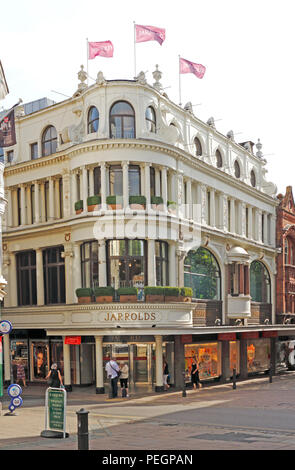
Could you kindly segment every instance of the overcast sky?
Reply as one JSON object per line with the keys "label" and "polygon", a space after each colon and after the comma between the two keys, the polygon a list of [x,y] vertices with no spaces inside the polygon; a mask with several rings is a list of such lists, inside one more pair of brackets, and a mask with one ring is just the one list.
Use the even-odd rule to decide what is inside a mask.
{"label": "overcast sky", "polygon": [[105,2],[101,0],[53,0],[44,3],[39,0],[15,0],[1,3],[0,54],[10,92],[1,105],[7,108],[17,102],[20,96],[25,103],[45,96],[59,102],[66,98],[51,90],[70,96],[76,91],[78,83],[77,74],[82,63],[87,68],[86,37],[91,41],[112,40],[114,47],[114,58],[99,58],[89,61],[89,75],[94,78],[99,70],[103,71],[106,79],[134,79],[134,23],[166,28],[166,39],[162,46],[155,42],[138,43],[136,47],[137,72],[144,70],[149,84],[154,82],[152,75],[157,63],[163,73],[162,82],[170,99],[179,103],[178,56],[205,65],[207,69],[203,80],[191,74],[181,75],[182,103],[193,102],[195,114],[204,121],[213,115],[218,130],[225,134],[230,130],[234,130],[236,142],[252,140],[255,144],[260,137],[268,169],[267,179],[277,185],[279,192],[284,192],[287,185],[295,185],[295,152],[293,148],[295,67],[294,62],[294,38],[295,34],[293,8],[294,0],[185,0],[181,2],[173,2],[166,0],[114,0]]}

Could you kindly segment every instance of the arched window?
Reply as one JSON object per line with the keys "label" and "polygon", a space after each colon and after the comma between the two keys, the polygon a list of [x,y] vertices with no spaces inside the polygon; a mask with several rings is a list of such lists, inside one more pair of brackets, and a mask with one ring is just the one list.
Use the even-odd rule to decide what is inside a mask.
{"label": "arched window", "polygon": [[135,114],[132,106],[128,103],[124,101],[120,101],[115,103],[112,107],[110,111],[110,138],[135,138]]}
{"label": "arched window", "polygon": [[202,154],[202,146],[200,140],[196,137],[194,140],[195,149],[196,153],[196,156],[201,156]]}
{"label": "arched window", "polygon": [[96,107],[92,106],[89,110],[88,115],[88,134],[90,134],[96,132],[97,132],[99,125],[99,113]]}
{"label": "arched window", "polygon": [[221,152],[217,149],[215,153],[216,159],[216,164],[217,168],[221,168],[223,166],[222,155],[221,157]]}
{"label": "arched window", "polygon": [[42,156],[47,156],[52,154],[56,152],[57,146],[57,133],[55,127],[51,126],[48,126],[43,133],[42,138]]}
{"label": "arched window", "polygon": [[184,286],[193,288],[193,298],[203,299],[220,300],[221,294],[221,280],[220,269],[217,261],[210,251],[202,247],[201,247],[196,250],[191,250],[185,259],[184,264]]}
{"label": "arched window", "polygon": [[149,132],[156,133],[156,116],[155,111],[153,107],[149,106],[146,111],[145,117],[146,121],[146,125]]}
{"label": "arched window", "polygon": [[268,271],[264,264],[256,260],[251,263],[250,270],[250,293],[253,302],[269,303],[271,302],[270,295],[270,291],[271,285],[269,272]]}
{"label": "arched window", "polygon": [[251,171],[250,176],[251,185],[254,187],[256,187],[256,178],[255,173],[252,169]]}
{"label": "arched window", "polygon": [[240,178],[240,166],[237,160],[235,160],[234,165],[234,174],[236,178]]}

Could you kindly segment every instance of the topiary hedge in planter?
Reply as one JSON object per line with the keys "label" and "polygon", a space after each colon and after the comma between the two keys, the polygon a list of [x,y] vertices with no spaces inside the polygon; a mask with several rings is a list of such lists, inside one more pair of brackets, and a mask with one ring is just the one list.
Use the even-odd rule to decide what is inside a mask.
{"label": "topiary hedge in planter", "polygon": [[141,209],[141,210],[145,209],[146,205],[146,197],[141,195],[133,195],[129,197],[129,202],[131,210],[132,209]]}
{"label": "topiary hedge in planter", "polygon": [[95,195],[87,198],[87,204],[89,213],[90,212],[97,210],[99,210],[101,206],[101,196],[97,195]]}
{"label": "topiary hedge in planter", "polygon": [[164,302],[164,296],[165,288],[161,286],[145,286],[144,289],[145,298],[146,302],[154,303],[155,302]]}
{"label": "topiary hedge in planter", "polygon": [[106,197],[106,202],[109,208],[110,209],[115,210],[124,208],[123,207],[123,198],[122,196],[110,195]]}
{"label": "topiary hedge in planter", "polygon": [[78,303],[90,303],[92,299],[93,294],[93,290],[90,288],[80,288],[76,289],[76,295],[78,298]]}
{"label": "topiary hedge in planter", "polygon": [[118,294],[120,298],[120,302],[137,302],[137,288],[133,287],[127,287],[125,288],[119,288],[117,291]]}
{"label": "topiary hedge in planter", "polygon": [[165,287],[164,293],[165,297],[165,302],[177,302],[181,300],[179,298],[180,294],[180,288],[176,287]]}
{"label": "topiary hedge in planter", "polygon": [[151,199],[151,204],[153,209],[156,210],[163,210],[164,206],[163,205],[163,198],[160,196],[152,196]]}
{"label": "topiary hedge in planter", "polygon": [[113,302],[113,298],[115,293],[115,289],[113,287],[109,286],[105,287],[95,287],[93,290],[94,295],[96,299],[96,302],[101,303],[108,303]]}
{"label": "topiary hedge in planter", "polygon": [[192,288],[188,287],[184,287],[180,288],[180,295],[181,301],[186,302],[190,302],[192,298],[193,292]]}
{"label": "topiary hedge in planter", "polygon": [[168,211],[169,213],[176,214],[177,210],[177,204],[173,201],[167,201],[167,205]]}
{"label": "topiary hedge in planter", "polygon": [[80,200],[76,202],[74,207],[75,207],[76,214],[80,214],[83,210],[83,200]]}

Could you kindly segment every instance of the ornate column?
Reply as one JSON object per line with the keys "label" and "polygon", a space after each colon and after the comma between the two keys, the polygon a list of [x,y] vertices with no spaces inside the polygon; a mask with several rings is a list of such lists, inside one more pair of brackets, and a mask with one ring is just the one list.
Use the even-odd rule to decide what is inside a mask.
{"label": "ornate column", "polygon": [[178,287],[183,287],[184,285],[184,261],[186,254],[186,253],[181,246],[177,248],[176,253],[178,261]]}
{"label": "ornate column", "polygon": [[246,237],[246,204],[243,202],[241,202],[240,205],[239,218],[240,216],[240,233],[242,237]]}
{"label": "ornate column", "polygon": [[153,239],[148,239],[148,285],[151,286],[156,286],[156,269],[155,250],[155,240]]}
{"label": "ornate column", "polygon": [[31,187],[32,186],[28,185],[26,187],[26,194],[27,208],[26,206],[27,214],[26,213],[27,220],[27,224],[30,225],[33,223],[32,216],[32,208],[31,191]]}
{"label": "ornate column", "polygon": [[222,231],[227,232],[228,230],[228,198],[226,194],[222,193],[220,193],[219,198],[219,227]]}
{"label": "ornate column", "polygon": [[192,205],[192,183],[191,179],[187,179],[186,184],[186,214],[188,219],[192,219],[193,216],[192,211],[193,206]]}
{"label": "ornate column", "polygon": [[105,162],[103,162],[100,164],[101,174],[101,205],[102,209],[106,209],[106,199],[107,193],[106,174],[106,166]]}
{"label": "ornate column", "polygon": [[264,215],[263,220],[263,228],[264,236],[263,243],[266,245],[270,244],[269,243],[268,238],[269,240],[268,231],[268,215],[265,211],[263,214]]}
{"label": "ornate column", "polygon": [[99,286],[102,287],[106,287],[107,285],[107,274],[106,253],[106,241],[104,240],[99,240],[98,242],[99,246],[98,251],[99,271]]}
{"label": "ornate column", "polygon": [[177,270],[178,266],[177,265],[176,250],[176,246],[175,242],[171,241],[169,243],[168,252],[169,272],[169,285],[172,286],[177,286]]}
{"label": "ornate column", "polygon": [[232,198],[230,198],[230,232],[232,233],[236,233],[235,226],[235,200]]}
{"label": "ornate column", "polygon": [[162,340],[162,336],[158,335],[155,335],[156,351],[156,381],[155,390],[156,392],[160,392],[164,391],[163,378],[163,353]]}
{"label": "ornate column", "polygon": [[215,227],[216,226],[216,222],[215,205],[215,191],[212,187],[210,190],[210,225],[211,227]]}
{"label": "ornate column", "polygon": [[45,304],[44,289],[44,283],[43,262],[43,256],[42,249],[37,247],[36,252],[36,276],[37,296],[37,305],[43,305]]}
{"label": "ornate column", "polygon": [[162,193],[163,202],[165,209],[167,206],[168,195],[167,176],[167,169],[166,167],[162,167],[161,170],[161,179],[162,189],[161,187]]}
{"label": "ornate column", "polygon": [[26,186],[25,184],[21,184],[21,202],[20,200],[21,208],[20,214],[21,220],[21,225],[26,225],[27,223],[27,219],[26,200]]}
{"label": "ornate column", "polygon": [[39,190],[39,186],[38,181],[34,181],[34,188],[35,210],[34,219],[32,222],[36,224],[39,224],[40,220],[40,205]]}
{"label": "ornate column", "polygon": [[256,221],[257,237],[257,241],[260,243],[262,243],[262,212],[260,209],[256,209]]}
{"label": "ornate column", "polygon": [[12,196],[12,192],[10,188],[8,188],[7,191],[7,195],[8,203],[6,211],[7,211],[8,223],[8,227],[13,227],[13,211]]}
{"label": "ornate column", "polygon": [[[64,243],[64,250],[62,254],[63,259],[64,257],[65,263],[65,277],[66,297],[66,304],[73,304],[74,302],[74,291],[73,268],[73,255],[74,257],[73,247],[71,242],[66,242],[68,243]],[[70,237],[70,233],[65,235]]]}
{"label": "ornate column", "polygon": [[[71,178],[70,173],[68,169],[64,169],[62,172],[62,178],[63,198],[62,202],[63,206],[63,217],[67,218],[70,217],[72,211],[71,208],[71,187],[70,189],[71,182]],[[74,202],[73,204],[73,211],[74,209]]]}
{"label": "ornate column", "polygon": [[81,198],[83,201],[83,213],[86,213],[87,211],[87,207],[88,189],[88,171],[85,165],[83,166],[82,167],[82,187]]}
{"label": "ornate column", "polygon": [[73,290],[75,294],[76,289],[82,287],[81,266],[81,253],[80,242],[75,242],[73,248],[74,257],[73,264]]}
{"label": "ornate column", "polygon": [[55,206],[54,187],[54,179],[55,178],[51,177],[49,179],[49,221],[53,221],[55,217]]}
{"label": "ornate column", "polygon": [[54,181],[54,194],[55,212],[55,216],[58,220],[61,216],[60,212],[60,191],[59,178],[55,178]]}
{"label": "ornate column", "polygon": [[71,173],[71,207],[70,211],[73,216],[75,213],[75,204],[78,200],[77,181],[77,177],[76,172],[74,169]]}
{"label": "ornate column", "polygon": [[43,181],[41,181],[40,188],[41,210],[41,222],[45,222],[46,220],[46,205],[45,188],[45,182]]}
{"label": "ornate column", "polygon": [[272,215],[270,217],[270,245],[273,247],[275,247],[276,243],[276,216]]}
{"label": "ornate column", "polygon": [[253,239],[253,210],[251,206],[248,206],[248,237],[249,239]]}
{"label": "ornate column", "polygon": [[123,208],[126,209],[129,205],[129,177],[128,173],[129,163],[128,161],[124,161],[122,162],[123,176]]}
{"label": "ornate column", "polygon": [[95,336],[95,343],[96,365],[96,394],[105,394],[104,385],[103,362],[103,336]]}
{"label": "ornate column", "polygon": [[151,167],[150,163],[145,163],[144,166],[144,170],[145,188],[146,205],[147,211],[151,206],[151,200],[150,181],[150,167]]}

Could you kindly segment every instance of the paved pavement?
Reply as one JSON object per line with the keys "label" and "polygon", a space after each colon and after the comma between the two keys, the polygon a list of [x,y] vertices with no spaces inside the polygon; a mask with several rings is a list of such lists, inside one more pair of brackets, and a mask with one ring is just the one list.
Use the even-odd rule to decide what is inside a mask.
{"label": "paved pavement", "polygon": [[143,389],[136,390],[129,399],[110,400],[107,395],[96,395],[93,387],[79,388],[68,394],[67,419],[67,430],[69,437],[65,439],[47,439],[39,436],[44,429],[45,417],[44,399],[46,387],[31,385],[23,392],[24,406],[18,409],[15,416],[5,416],[9,400],[4,400],[3,411],[0,417],[0,450],[77,450],[77,411],[82,408],[89,410],[89,450],[145,450],[149,449],[208,450],[270,450],[295,450],[295,374],[294,372],[274,377],[271,384],[266,376],[236,384],[238,388],[234,391],[231,384],[206,387],[198,391],[188,390],[185,398],[181,392],[170,389],[168,393],[154,394]]}

